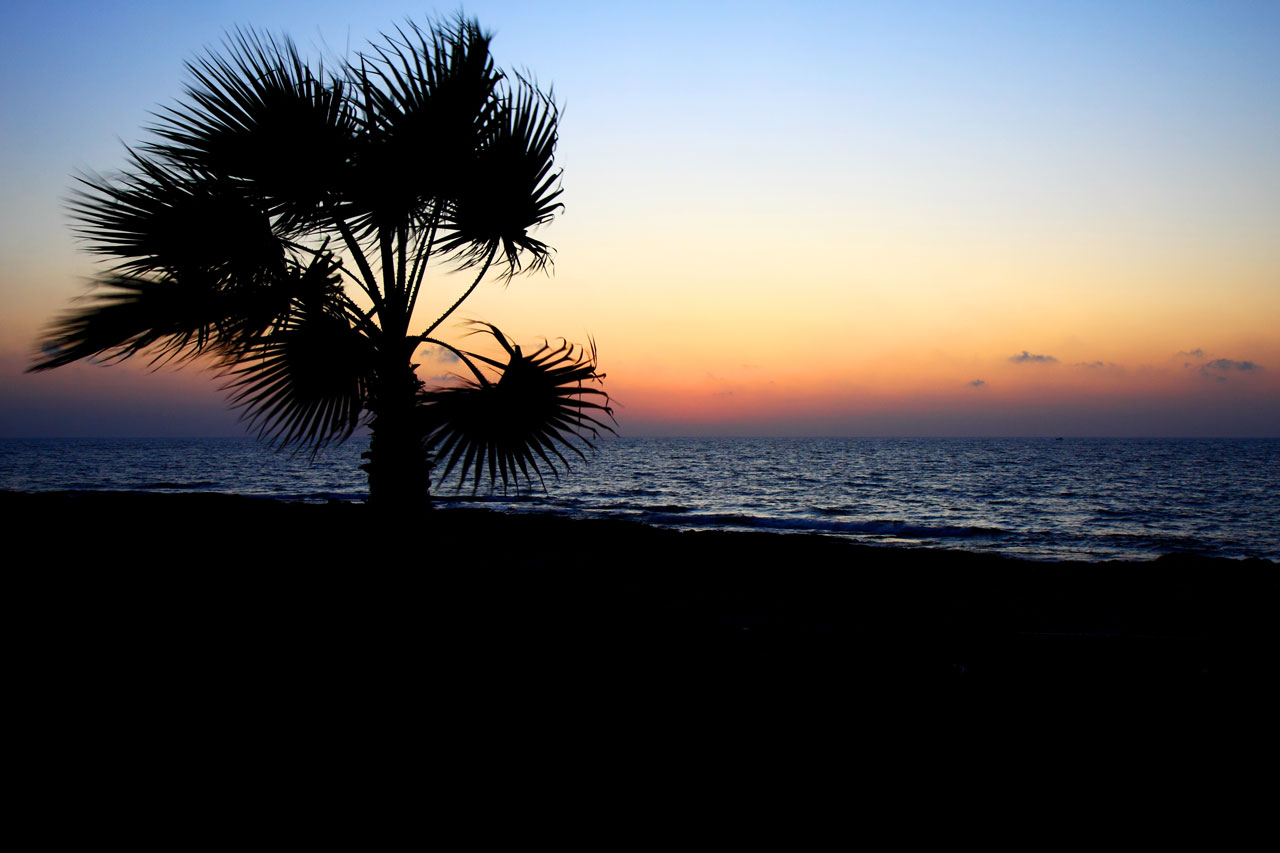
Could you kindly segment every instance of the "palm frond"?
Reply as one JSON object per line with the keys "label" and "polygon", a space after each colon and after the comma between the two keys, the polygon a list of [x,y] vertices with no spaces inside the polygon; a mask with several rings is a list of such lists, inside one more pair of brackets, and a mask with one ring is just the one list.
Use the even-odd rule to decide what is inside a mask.
{"label": "palm frond", "polygon": [[254,286],[281,273],[285,259],[284,245],[274,231],[268,213],[226,181],[183,167],[164,163],[131,151],[132,170],[113,179],[96,175],[80,176],[80,187],[68,202],[78,235],[88,242],[89,251],[116,259],[115,270],[131,274],[157,273],[184,277],[196,275],[239,286]]}
{"label": "palm frond", "polygon": [[48,329],[40,346],[42,355],[28,370],[41,371],[63,366],[84,358],[99,358],[109,362],[122,360],[145,351],[151,351],[153,364],[195,355],[207,350],[218,341],[228,319],[217,288],[195,283],[189,279],[181,283],[170,278],[154,278],[117,274],[100,282],[101,289],[81,308],[64,315]]}
{"label": "palm frond", "polygon": [[331,264],[320,261],[303,271],[289,291],[294,294],[288,314],[269,332],[226,354],[224,372],[232,405],[244,409],[244,417],[259,435],[281,446],[296,445],[315,451],[331,442],[344,442],[359,424],[362,412],[367,406],[376,360],[374,344],[353,322],[354,314]]}
{"label": "palm frond", "polygon": [[198,171],[234,181],[242,193],[260,200],[282,231],[292,234],[316,226],[322,205],[336,197],[348,178],[347,169],[352,153],[355,124],[346,82],[325,72],[322,64],[312,68],[299,54],[292,41],[238,28],[225,40],[223,53],[213,52],[186,65],[193,79],[186,89],[186,102],[160,111],[152,130],[161,140],[146,147],[151,154]]}
{"label": "palm frond", "polygon": [[507,280],[525,268],[536,270],[545,268],[551,260],[551,249],[528,232],[550,221],[563,205],[556,200],[561,194],[560,173],[553,164],[557,138],[558,110],[552,93],[544,93],[524,78],[516,78],[514,89],[501,95],[501,105],[466,173],[467,182],[454,197],[446,215],[449,232],[439,247],[468,266],[483,262],[496,247],[504,260]]}
{"label": "palm frond", "polygon": [[353,96],[358,98],[360,135],[354,163],[359,178],[346,211],[361,233],[404,226],[429,226],[430,214],[439,201],[453,197],[464,178],[457,166],[472,159],[497,106],[494,91],[501,76],[489,51],[491,37],[474,22],[459,17],[451,24],[443,24],[424,30],[411,22],[389,34],[349,68]]}
{"label": "palm frond", "polygon": [[456,472],[458,489],[471,479],[475,492],[487,475],[491,490],[500,480],[504,489],[532,485],[531,473],[542,482],[544,469],[558,478],[559,468],[570,467],[563,450],[585,459],[582,448],[594,449],[592,440],[613,429],[603,418],[613,419],[607,393],[589,385],[605,378],[597,370],[597,355],[593,341],[588,349],[562,340],[554,344],[546,341],[528,356],[496,327],[486,323],[481,330],[492,335],[509,357],[505,363],[473,352],[465,355],[499,372],[497,381],[469,381],[463,386],[425,391],[421,409],[443,482]]}

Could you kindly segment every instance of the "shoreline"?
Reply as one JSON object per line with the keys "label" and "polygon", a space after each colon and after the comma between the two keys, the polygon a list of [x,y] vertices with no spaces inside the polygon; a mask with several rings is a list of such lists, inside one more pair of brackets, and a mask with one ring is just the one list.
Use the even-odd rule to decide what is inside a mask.
{"label": "shoreline", "polygon": [[[1017,549],[950,547],[944,538],[926,542],[885,534],[883,539],[843,534],[838,530],[802,523],[792,526],[784,524],[681,523],[678,516],[671,520],[654,520],[641,513],[632,518],[622,514],[611,515],[571,514],[555,508],[511,509],[505,499],[450,494],[438,497],[429,512],[440,518],[457,513],[490,513],[490,517],[527,517],[585,524],[632,524],[647,529],[687,533],[725,534],[735,536],[784,536],[820,538],[843,542],[856,548],[968,554],[978,558],[1015,561],[1036,565],[1077,564],[1144,564],[1163,559],[1218,560],[1228,562],[1269,564],[1280,568],[1280,559],[1250,553],[1214,553],[1193,549],[1111,556],[1095,553],[1080,556],[1064,549],[1063,556],[1019,553]],[[258,502],[263,505],[284,505],[332,511],[334,506],[352,507],[359,512],[368,511],[365,499],[337,496],[326,498],[291,495],[249,494],[239,492],[171,489],[160,483],[161,492],[149,487],[129,490],[106,489],[51,489],[25,490],[0,488],[0,500],[21,513],[26,501],[56,500],[62,502],[80,502],[98,511],[111,502],[145,503],[149,507],[161,507],[168,501],[199,501],[213,512],[225,511],[238,502]],[[520,504],[520,499],[511,499],[510,503]]]}
{"label": "shoreline", "polygon": [[1032,561],[970,552],[859,544],[813,533],[678,531],[629,521],[502,513],[473,507],[431,510],[420,517],[381,520],[361,504],[302,504],[233,495],[88,492],[0,493],[0,507],[12,531],[58,531],[39,551],[47,557],[6,571],[10,600],[22,602],[22,627],[47,638],[47,661],[64,667],[78,661],[90,639],[149,673],[172,670],[179,660],[234,661],[242,671],[259,673],[280,653],[314,663],[342,647],[392,668],[427,659],[463,680],[502,671],[504,684],[557,683],[566,691],[599,684],[785,683],[792,689],[822,692],[836,675],[863,684],[972,686],[1028,684],[1117,689],[1196,685],[1275,676],[1280,575],[1276,562],[1177,555],[1141,562]]}

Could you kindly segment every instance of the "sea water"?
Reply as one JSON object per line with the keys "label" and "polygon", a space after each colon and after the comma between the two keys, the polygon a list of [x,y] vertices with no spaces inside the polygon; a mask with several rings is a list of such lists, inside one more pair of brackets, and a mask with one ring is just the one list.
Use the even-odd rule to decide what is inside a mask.
{"label": "sea water", "polygon": [[[436,485],[437,503],[447,506],[472,501],[513,512],[551,512],[582,517],[615,517],[680,528],[811,532],[873,543],[953,548],[1041,559],[1143,559],[1174,552],[1280,560],[1280,439],[831,439],[621,438],[599,442],[598,450],[568,474],[518,493],[456,492],[452,482]],[[368,442],[357,439],[315,455],[279,452],[251,439],[0,439],[0,489],[25,491],[65,489],[236,493],[308,501],[366,499],[368,486],[358,464]]]}

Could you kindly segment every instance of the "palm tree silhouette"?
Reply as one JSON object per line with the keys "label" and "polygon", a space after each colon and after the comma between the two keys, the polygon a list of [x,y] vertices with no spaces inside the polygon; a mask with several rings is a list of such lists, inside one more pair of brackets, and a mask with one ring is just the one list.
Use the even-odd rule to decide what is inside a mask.
{"label": "palm tree silhouette", "polygon": [[[333,71],[304,60],[291,41],[240,29],[228,35],[222,48],[186,64],[192,76],[184,100],[155,114],[151,141],[129,150],[129,171],[115,177],[84,175],[70,207],[90,250],[115,261],[89,303],[59,319],[48,332],[33,372],[92,357],[115,362],[144,352],[156,364],[208,355],[225,377],[231,400],[261,436],[280,445],[315,449],[344,440],[364,422],[372,433],[367,465],[371,503],[402,506],[427,500],[433,458],[442,467],[441,478],[519,487],[567,463],[563,450],[580,455],[613,415],[596,366],[596,347],[546,343],[529,356],[490,323],[472,329],[494,336],[506,359],[486,357],[441,340],[437,331],[491,271],[504,280],[549,266],[551,249],[530,233],[559,210],[559,172],[553,163],[559,113],[551,93],[495,67],[487,35],[474,20],[459,19],[422,28],[410,22]],[[427,267],[441,261],[470,278],[469,287],[428,323],[413,325]],[[424,343],[451,351],[472,374],[459,386],[429,389],[418,379],[412,358]]]}

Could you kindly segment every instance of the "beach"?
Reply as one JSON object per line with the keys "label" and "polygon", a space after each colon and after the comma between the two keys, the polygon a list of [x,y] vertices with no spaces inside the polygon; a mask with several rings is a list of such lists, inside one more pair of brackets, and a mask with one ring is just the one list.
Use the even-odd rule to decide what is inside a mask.
{"label": "beach", "polygon": [[305,685],[403,682],[406,672],[449,690],[565,696],[755,685],[816,697],[887,685],[958,690],[1021,685],[1100,690],[1201,686],[1274,677],[1279,576],[1275,562],[1175,555],[1144,562],[1030,562],[966,552],[859,545],[824,535],[665,530],[632,522],[507,514],[472,508],[433,510],[398,519],[381,518],[359,503],[301,504],[217,494],[1,493],[0,500],[12,539],[32,543],[31,557],[10,563],[5,582],[24,641],[23,665],[31,678],[95,696],[162,695],[196,687],[209,695],[248,690],[282,694]]}

